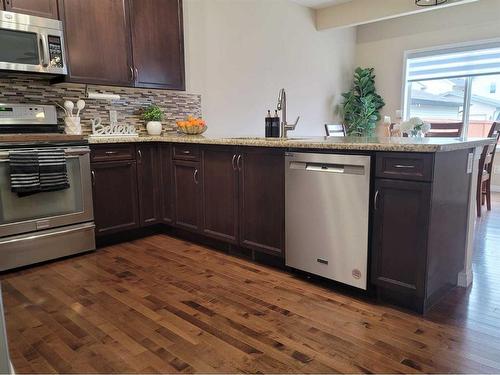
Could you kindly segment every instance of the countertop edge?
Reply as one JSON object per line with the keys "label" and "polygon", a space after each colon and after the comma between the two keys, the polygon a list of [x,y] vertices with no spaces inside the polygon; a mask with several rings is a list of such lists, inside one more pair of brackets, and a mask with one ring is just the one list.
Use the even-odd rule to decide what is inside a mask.
{"label": "countertop edge", "polygon": [[413,152],[433,153],[440,152],[446,152],[479,147],[494,143],[494,139],[483,139],[467,140],[455,143],[445,144],[412,144],[404,143],[400,144],[394,143],[354,143],[314,142],[306,140],[277,140],[233,138],[206,138],[202,136],[184,136],[132,136],[88,137],[89,144],[93,145],[100,144],[133,143],[146,143],[153,142],[176,143],[184,143],[208,145],[236,146],[296,149],[339,150],[370,151]]}

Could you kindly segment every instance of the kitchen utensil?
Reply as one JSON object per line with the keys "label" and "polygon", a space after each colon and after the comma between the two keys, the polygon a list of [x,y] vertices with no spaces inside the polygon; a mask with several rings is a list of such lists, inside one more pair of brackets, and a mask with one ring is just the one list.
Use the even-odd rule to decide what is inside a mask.
{"label": "kitchen utensil", "polygon": [[69,117],[72,117],[73,115],[74,103],[71,101],[68,100],[64,102],[64,106],[68,112]]}
{"label": "kitchen utensil", "polygon": [[76,116],[77,117],[79,117],[80,113],[80,111],[84,109],[86,104],[84,100],[78,100],[76,104],[78,110]]}

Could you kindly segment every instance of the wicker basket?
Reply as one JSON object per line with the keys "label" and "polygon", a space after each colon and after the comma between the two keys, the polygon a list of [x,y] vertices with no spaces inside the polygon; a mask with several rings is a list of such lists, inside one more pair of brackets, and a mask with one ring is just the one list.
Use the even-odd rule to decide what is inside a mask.
{"label": "wicker basket", "polygon": [[178,131],[181,133],[188,135],[199,135],[203,133],[207,130],[207,126],[205,125],[196,125],[192,126],[178,126]]}

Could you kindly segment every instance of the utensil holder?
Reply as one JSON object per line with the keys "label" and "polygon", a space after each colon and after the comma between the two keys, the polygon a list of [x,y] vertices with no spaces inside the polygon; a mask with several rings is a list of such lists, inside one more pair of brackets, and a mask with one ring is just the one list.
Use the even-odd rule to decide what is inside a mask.
{"label": "utensil holder", "polygon": [[80,121],[80,117],[66,117],[64,118],[65,126],[65,134],[74,135],[81,135],[82,133],[81,125]]}

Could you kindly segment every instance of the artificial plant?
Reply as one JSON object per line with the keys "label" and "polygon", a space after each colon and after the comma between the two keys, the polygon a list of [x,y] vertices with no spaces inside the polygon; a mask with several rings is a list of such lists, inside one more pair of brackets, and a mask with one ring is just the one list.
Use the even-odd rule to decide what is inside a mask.
{"label": "artificial plant", "polygon": [[376,124],[381,118],[379,110],[386,104],[381,96],[376,93],[375,82],[374,68],[364,68],[358,67],[355,71],[354,76],[353,85],[350,91],[342,94],[344,101],[341,107],[341,112],[343,117],[343,121],[348,135],[359,136],[370,136],[374,134]]}
{"label": "artificial plant", "polygon": [[154,121],[159,121],[161,122],[163,120],[164,114],[163,110],[159,107],[155,105],[150,105],[150,106],[144,109],[142,115],[143,120],[147,122]]}

